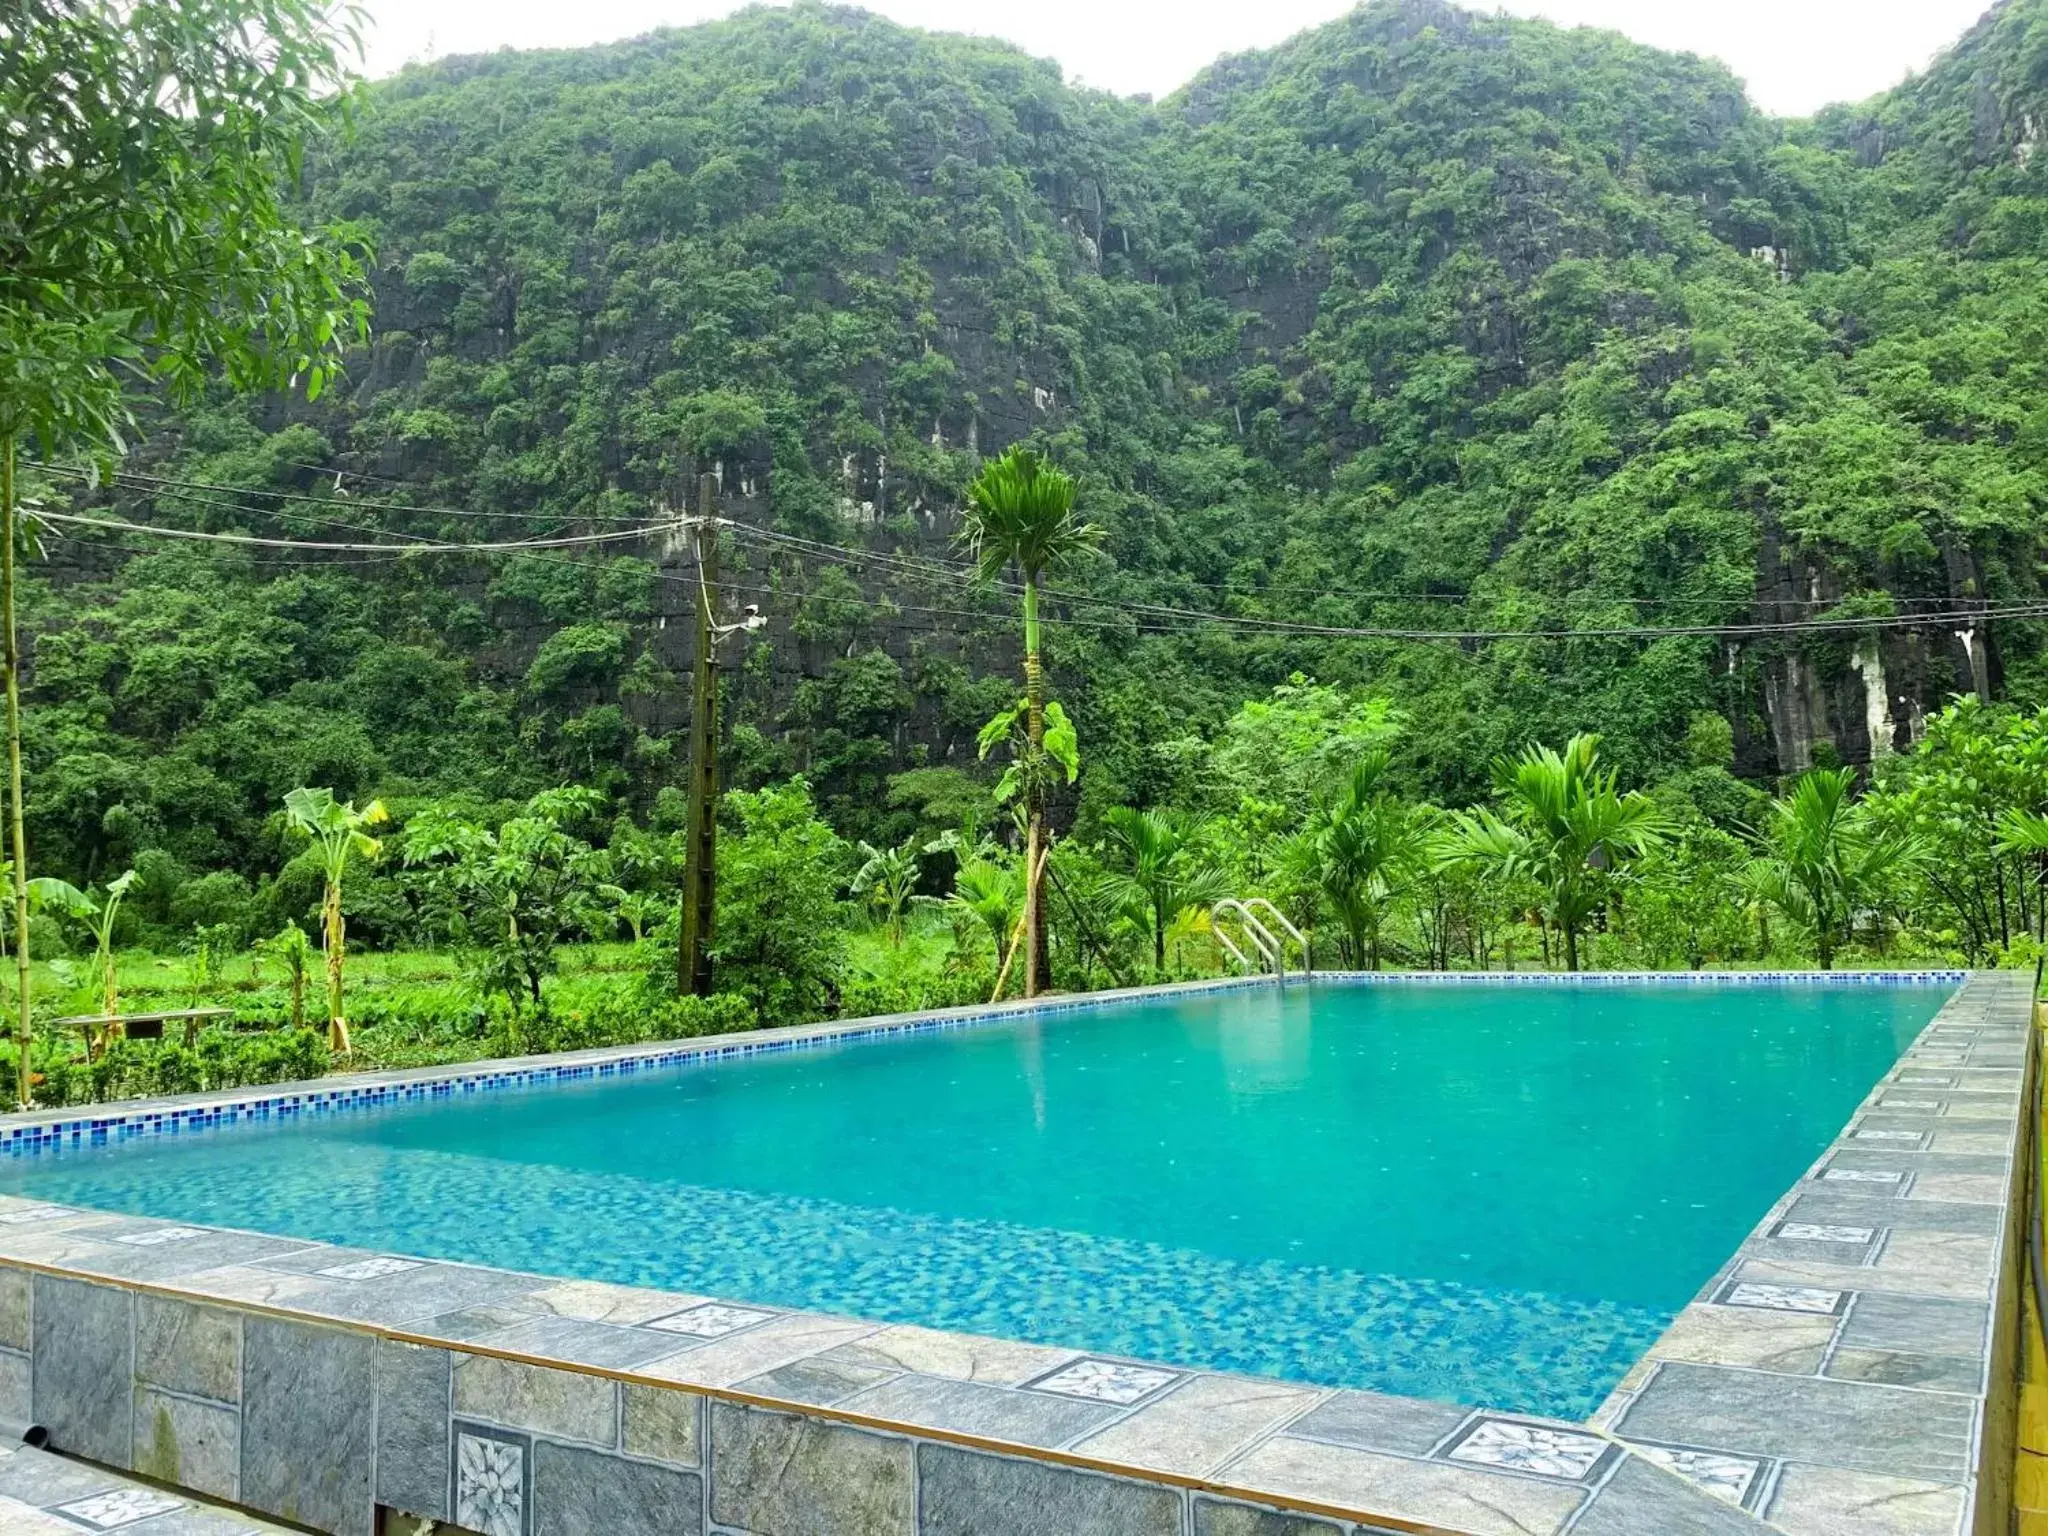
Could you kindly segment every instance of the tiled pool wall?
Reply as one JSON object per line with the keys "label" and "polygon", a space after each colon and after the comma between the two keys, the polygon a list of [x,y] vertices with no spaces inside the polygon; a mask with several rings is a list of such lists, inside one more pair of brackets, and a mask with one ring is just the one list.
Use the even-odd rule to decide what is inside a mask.
{"label": "tiled pool wall", "polygon": [[[401,1513],[492,1536],[1349,1536],[1406,1531],[1455,1536],[1740,1536],[1760,1529],[1751,1518],[1609,1437],[1580,1427],[1436,1403],[1183,1370],[1038,1346],[358,1252],[0,1200],[0,1420],[34,1418],[61,1451],[343,1536],[411,1530]],[[66,1271],[19,1254],[62,1255]]]}
{"label": "tiled pool wall", "polygon": [[[37,1419],[66,1452],[344,1536],[414,1530],[401,1513],[489,1536],[691,1536],[708,1530],[774,1536],[879,1535],[984,1536],[1004,1531],[1157,1533],[1161,1536],[1336,1533],[1357,1527],[1320,1520],[1282,1521],[1273,1511],[1166,1482],[1097,1472],[983,1448],[600,1371],[424,1344],[114,1285],[0,1269],[0,1334],[14,1378],[27,1364]],[[21,1412],[22,1384],[14,1379],[0,1395]],[[1380,1530],[1432,1530],[1406,1521]]]}
{"label": "tiled pool wall", "polygon": [[[640,1531],[732,1536],[1343,1536],[1396,1531],[1468,1536],[1985,1536],[2004,1532],[2023,1152],[2017,1108],[2031,1055],[2025,977],[1977,976],[1952,998],[1843,1132],[1589,1425],[1086,1355],[1081,1352],[331,1247],[290,1239],[0,1199],[0,1423],[44,1423],[56,1448],[344,1536],[367,1536],[383,1509],[494,1536],[623,1536]],[[751,1044],[774,1048],[1007,1016],[984,1009],[860,1030],[832,1026],[659,1052],[599,1053],[489,1073],[507,1086]],[[364,1094],[448,1082],[447,1074],[389,1074],[334,1090],[333,1108],[389,1101]],[[92,1124],[52,1145],[149,1133]]]}
{"label": "tiled pool wall", "polygon": [[473,1063],[349,1076],[335,1087],[304,1083],[111,1104],[83,1113],[73,1109],[0,1116],[0,1156],[13,1156],[162,1135],[188,1134],[239,1123],[265,1122],[678,1068],[702,1062],[895,1038],[1110,1007],[1122,1002],[1278,985],[1577,985],[1601,987],[1650,984],[1783,985],[1790,982],[1888,986],[1963,983],[1968,972],[1940,970],[1814,972],[1377,972],[1325,971],[1286,978],[1242,977],[859,1019],[509,1060],[482,1067]]}

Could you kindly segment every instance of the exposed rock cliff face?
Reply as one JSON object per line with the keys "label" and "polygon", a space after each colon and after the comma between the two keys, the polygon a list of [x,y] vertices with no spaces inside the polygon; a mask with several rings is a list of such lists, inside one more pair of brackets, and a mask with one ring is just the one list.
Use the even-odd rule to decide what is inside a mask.
{"label": "exposed rock cliff face", "polygon": [[[2048,157],[2040,156],[2048,0],[2004,4],[1925,76],[1878,100],[1791,125],[1758,114],[1718,64],[1427,0],[1378,0],[1275,49],[1221,61],[1166,102],[1125,102],[1070,87],[1042,60],[809,2],[599,50],[451,60],[374,88],[357,138],[315,168],[314,200],[377,235],[377,342],[316,410],[216,401],[157,440],[157,465],[303,492],[355,473],[402,499],[558,526],[676,503],[700,464],[720,472],[726,516],[925,562],[947,557],[964,480],[978,456],[1030,437],[1078,470],[1108,553],[1084,578],[1105,609],[1064,608],[1056,642],[1103,793],[1141,799],[1175,770],[1155,742],[1202,729],[1296,671],[1393,694],[1416,723],[1417,757],[1445,796],[1483,792],[1484,763],[1531,734],[1598,728],[1633,773],[1669,765],[1699,711],[1731,719],[1740,769],[1758,777],[1907,749],[1947,696],[2048,690],[2038,626],[1992,619],[1825,633],[1417,647],[1375,630],[1608,630],[1935,612],[2038,595],[2048,453],[2047,296],[2035,264],[2048,219]],[[1014,658],[1002,631],[959,618],[977,600],[946,577],[748,548],[729,557],[771,618],[733,708],[782,766],[859,761],[866,795],[892,770],[962,758],[963,733]],[[681,690],[647,679],[687,668],[691,582],[683,551],[656,547],[650,600],[585,612],[479,570],[461,616],[425,638],[509,690],[557,627],[589,619],[631,628],[619,666],[532,706],[545,752],[594,709],[656,739],[680,727]],[[1193,629],[1176,610],[1309,626],[1282,634]]]}

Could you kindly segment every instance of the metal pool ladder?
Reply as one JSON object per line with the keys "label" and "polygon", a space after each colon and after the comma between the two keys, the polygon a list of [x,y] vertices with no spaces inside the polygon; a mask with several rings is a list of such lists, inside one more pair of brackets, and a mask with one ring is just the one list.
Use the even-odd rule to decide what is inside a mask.
{"label": "metal pool ladder", "polygon": [[[1254,913],[1253,908],[1262,909],[1276,926],[1295,941],[1302,953],[1304,975],[1312,970],[1312,948],[1303,934],[1266,897],[1255,896],[1248,898],[1229,898],[1216,902],[1210,910],[1212,932],[1219,943],[1241,969],[1254,974],[1270,967],[1278,980],[1284,983],[1287,972],[1284,943]],[[1256,962],[1230,937],[1220,921],[1226,915],[1236,917],[1246,939],[1260,957]]]}

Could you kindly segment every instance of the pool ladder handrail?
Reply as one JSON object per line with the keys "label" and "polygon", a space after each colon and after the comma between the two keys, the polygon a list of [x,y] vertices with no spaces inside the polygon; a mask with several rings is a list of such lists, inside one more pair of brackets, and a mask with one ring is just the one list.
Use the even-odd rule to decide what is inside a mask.
{"label": "pool ladder handrail", "polygon": [[1256,895],[1243,901],[1246,907],[1263,909],[1286,935],[1294,939],[1302,954],[1304,975],[1313,971],[1312,945],[1307,937],[1267,898]]}
{"label": "pool ladder handrail", "polygon": [[[1284,953],[1278,940],[1259,922],[1245,902],[1236,898],[1226,898],[1213,904],[1210,910],[1211,930],[1218,942],[1245,971],[1255,973],[1270,966],[1278,979],[1284,983],[1286,972]],[[1264,964],[1257,964],[1250,960],[1219,924],[1218,919],[1227,913],[1236,917]]]}

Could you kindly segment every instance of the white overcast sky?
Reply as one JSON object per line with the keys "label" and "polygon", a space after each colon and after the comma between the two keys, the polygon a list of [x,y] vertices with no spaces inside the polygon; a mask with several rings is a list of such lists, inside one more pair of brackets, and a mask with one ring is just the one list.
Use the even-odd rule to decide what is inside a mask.
{"label": "white overcast sky", "polygon": [[[1569,24],[1611,27],[1650,45],[1719,57],[1747,82],[1753,99],[1773,113],[1804,115],[1831,101],[1861,99],[1917,71],[1988,8],[1989,0],[1505,0],[1500,9]],[[869,0],[867,8],[915,26],[998,36],[1061,63],[1069,78],[1122,93],[1166,94],[1220,54],[1265,46],[1349,10],[1348,0]],[[410,60],[511,47],[571,46],[612,40],[725,15],[739,8],[732,0],[367,0],[374,21],[367,72],[388,75]]]}

